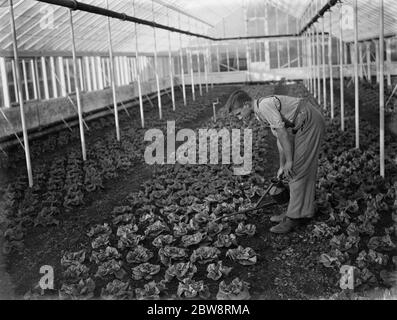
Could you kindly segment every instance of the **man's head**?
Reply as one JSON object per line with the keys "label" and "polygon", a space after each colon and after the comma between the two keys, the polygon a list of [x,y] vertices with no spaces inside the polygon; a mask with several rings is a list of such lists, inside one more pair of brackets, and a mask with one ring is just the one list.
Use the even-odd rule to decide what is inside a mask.
{"label": "man's head", "polygon": [[253,100],[245,91],[239,90],[231,94],[231,95],[226,103],[226,108],[228,112],[236,116],[240,119],[245,119],[243,120],[249,119],[249,118],[253,112]]}

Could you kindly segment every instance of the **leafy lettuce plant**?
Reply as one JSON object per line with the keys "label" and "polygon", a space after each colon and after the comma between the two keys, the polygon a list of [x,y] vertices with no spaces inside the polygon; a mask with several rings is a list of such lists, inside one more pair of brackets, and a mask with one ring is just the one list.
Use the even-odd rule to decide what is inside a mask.
{"label": "leafy lettuce plant", "polygon": [[186,278],[190,278],[191,279],[197,271],[197,268],[193,263],[189,262],[180,262],[169,266],[165,273],[165,279],[168,283],[170,281],[175,277],[181,281]]}
{"label": "leafy lettuce plant", "polygon": [[66,284],[64,283],[59,291],[59,298],[62,300],[84,300],[94,298],[95,282],[90,278],[86,279],[79,279],[81,280],[77,283],[71,284]]}
{"label": "leafy lettuce plant", "polygon": [[234,249],[229,249],[226,254],[226,256],[239,263],[243,265],[252,265],[256,263],[257,261],[257,257],[255,251],[251,248],[250,247],[244,248],[242,246],[238,246],[238,248]]}
{"label": "leafy lettuce plant", "polygon": [[137,266],[132,269],[132,278],[135,280],[139,280],[144,279],[149,280],[153,277],[152,276],[160,272],[160,267],[159,265],[155,265],[148,263],[144,263],[142,264]]}
{"label": "leafy lettuce plant", "polygon": [[209,289],[208,286],[204,285],[204,281],[195,281],[191,279],[187,278],[180,282],[178,286],[177,293],[178,296],[181,297],[183,296],[187,298],[194,298],[198,296],[203,299],[208,299],[210,295]]}
{"label": "leafy lettuce plant", "polygon": [[186,250],[182,248],[167,246],[164,247],[159,249],[158,254],[159,258],[160,256],[160,261],[166,266],[170,265],[171,264],[173,260],[180,260],[186,257]]}
{"label": "leafy lettuce plant", "polygon": [[101,293],[101,298],[105,300],[123,300],[127,299],[132,298],[132,291],[129,290],[129,286],[130,286],[129,282],[124,282],[120,280],[116,279],[107,284],[106,287],[102,288]]}
{"label": "leafy lettuce plant", "polygon": [[196,262],[196,261],[201,264],[205,264],[214,260],[218,258],[219,254],[221,253],[219,249],[215,248],[216,247],[203,246],[193,251],[192,256],[191,254],[190,261],[194,263]]}
{"label": "leafy lettuce plant", "polygon": [[175,241],[174,237],[171,235],[159,235],[154,239],[152,243],[156,248],[160,248],[166,246],[164,245],[169,245]]}
{"label": "leafy lettuce plant", "polygon": [[228,284],[224,281],[222,281],[219,285],[219,289],[216,297],[218,301],[219,300],[246,300],[250,299],[249,289],[249,285],[248,283],[243,281],[238,278],[236,278],[232,280],[230,284]]}
{"label": "leafy lettuce plant", "polygon": [[132,263],[137,264],[144,263],[150,260],[154,255],[150,250],[140,245],[127,253],[126,259],[128,263]]}
{"label": "leafy lettuce plant", "polygon": [[207,268],[207,276],[208,278],[216,281],[220,279],[223,276],[228,276],[232,269],[233,268],[229,267],[223,266],[223,262],[221,261],[216,262],[218,263],[213,263],[208,265]]}

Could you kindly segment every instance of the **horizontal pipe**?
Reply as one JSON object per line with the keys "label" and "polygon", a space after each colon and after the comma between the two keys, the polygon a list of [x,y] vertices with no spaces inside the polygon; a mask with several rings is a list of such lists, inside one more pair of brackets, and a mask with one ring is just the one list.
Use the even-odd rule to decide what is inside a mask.
{"label": "horizontal pipe", "polygon": [[82,11],[95,14],[117,19],[131,22],[156,28],[187,35],[205,39],[213,41],[229,41],[234,40],[257,39],[265,39],[288,38],[300,36],[296,34],[270,35],[257,36],[241,37],[234,37],[216,38],[196,33],[191,32],[161,24],[151,21],[138,18],[114,11],[95,6],[72,0],[37,0],[35,1],[51,4],[68,8],[74,10]]}
{"label": "horizontal pipe", "polygon": [[305,32],[313,25],[319,20],[319,18],[323,17],[326,12],[328,11],[340,1],[338,0],[331,0],[325,4],[323,8],[321,8],[317,14],[312,18],[300,32],[299,35],[300,37]]}

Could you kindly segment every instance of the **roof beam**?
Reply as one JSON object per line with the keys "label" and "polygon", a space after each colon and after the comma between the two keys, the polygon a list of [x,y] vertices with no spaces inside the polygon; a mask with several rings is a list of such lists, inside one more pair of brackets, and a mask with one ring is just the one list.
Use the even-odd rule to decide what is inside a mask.
{"label": "roof beam", "polygon": [[184,34],[213,41],[228,41],[233,40],[256,39],[274,39],[289,38],[299,36],[296,34],[268,35],[261,36],[241,37],[215,38],[200,34],[179,29],[160,24],[155,22],[137,18],[127,15],[127,14],[109,10],[103,8],[72,0],[37,0],[35,1],[66,7],[73,10],[78,10],[108,17],[131,22],[156,28],[167,30],[173,32]]}
{"label": "roof beam", "polygon": [[180,13],[195,20],[204,24],[210,27],[214,27],[215,26],[211,24],[204,20],[203,20],[180,9],[179,8],[172,5],[168,4],[162,0],[152,0],[155,2],[176,12]]}

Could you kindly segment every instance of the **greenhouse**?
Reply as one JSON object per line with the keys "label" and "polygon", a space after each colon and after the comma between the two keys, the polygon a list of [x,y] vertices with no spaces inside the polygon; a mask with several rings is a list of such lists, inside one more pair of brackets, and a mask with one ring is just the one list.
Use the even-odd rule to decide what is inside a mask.
{"label": "greenhouse", "polygon": [[16,299],[197,300],[397,300],[397,2],[390,0],[83,0],[0,0],[0,300]]}

